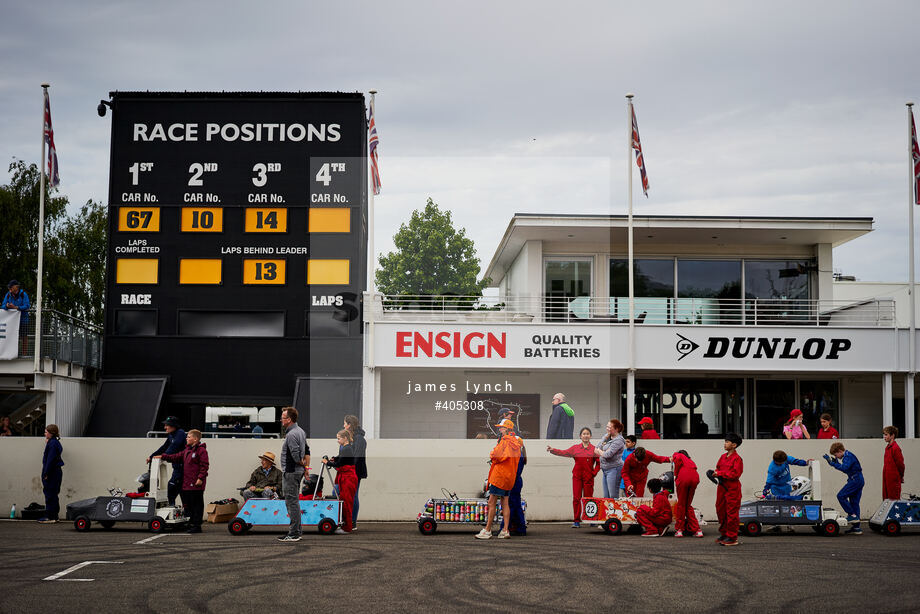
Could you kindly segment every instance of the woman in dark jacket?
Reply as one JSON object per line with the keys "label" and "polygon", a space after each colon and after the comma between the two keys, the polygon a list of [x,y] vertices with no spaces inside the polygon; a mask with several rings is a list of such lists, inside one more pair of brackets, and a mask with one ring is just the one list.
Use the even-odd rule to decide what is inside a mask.
{"label": "woman in dark jacket", "polygon": [[365,431],[360,426],[357,416],[353,415],[346,415],[344,419],[344,428],[348,430],[352,435],[355,452],[355,469],[358,480],[355,489],[352,524],[352,529],[355,531],[359,507],[359,501],[358,494],[362,480],[368,477],[366,462],[366,456],[367,442],[365,436]]}
{"label": "woman in dark jacket", "polygon": [[355,469],[355,451],[351,434],[346,428],[337,433],[337,440],[340,446],[339,455],[330,459],[325,457],[322,462],[336,468],[337,472],[335,482],[339,494],[339,498],[342,502],[342,527],[336,529],[335,534],[349,534],[353,528],[353,513],[352,509],[358,480]]}
{"label": "woman in dark jacket", "polygon": [[209,459],[206,445],[201,442],[201,432],[196,429],[192,429],[187,432],[186,441],[187,447],[180,452],[157,457],[168,462],[182,462],[183,468],[181,491],[181,498],[188,511],[190,520],[190,527],[187,533],[202,533],[201,527],[204,511],[204,493],[209,467]]}
{"label": "woman in dark jacket", "polygon": [[62,483],[62,467],[64,463],[62,459],[62,448],[58,425],[51,424],[46,427],[44,434],[46,443],[43,455],[43,463],[41,476],[45,502],[45,515],[37,522],[50,524],[57,522],[60,510],[59,494]]}

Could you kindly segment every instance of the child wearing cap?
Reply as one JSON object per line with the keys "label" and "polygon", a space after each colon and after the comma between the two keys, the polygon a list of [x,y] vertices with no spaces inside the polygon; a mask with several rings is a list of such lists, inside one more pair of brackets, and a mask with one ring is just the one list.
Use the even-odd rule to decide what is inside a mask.
{"label": "child wearing cap", "polygon": [[641,419],[638,423],[641,429],[641,439],[660,439],[659,434],[655,431],[653,419],[647,416]]}
{"label": "child wearing cap", "polygon": [[645,530],[641,537],[657,537],[665,535],[672,520],[672,509],[668,497],[668,492],[663,489],[661,479],[654,478],[648,481],[648,490],[654,495],[652,507],[644,504],[639,507],[636,513],[636,518],[638,522]]}
{"label": "child wearing cap", "polygon": [[742,442],[741,436],[735,433],[730,433],[725,436],[724,445],[725,452],[720,458],[712,475],[718,481],[716,501],[716,509],[719,522],[720,537],[715,541],[724,546],[737,546],[739,543],[737,539],[740,523],[740,515],[741,491],[740,478],[743,472],[743,461],[736,451]]}
{"label": "child wearing cap", "polygon": [[515,484],[522,440],[513,433],[514,423],[507,418],[502,420],[494,426],[499,427],[500,439],[490,454],[490,468],[487,480],[489,485],[488,511],[486,525],[475,537],[479,539],[492,539],[492,526],[498,498],[502,500],[502,514],[505,528],[498,533],[498,539],[505,539],[510,538],[510,507],[509,496]]}
{"label": "child wearing cap", "polygon": [[903,454],[896,440],[899,432],[896,426],[885,426],[883,430],[883,437],[886,444],[883,460],[883,478],[882,493],[883,499],[890,499],[897,500],[901,498],[901,486],[904,480],[905,466]]}
{"label": "child wearing cap", "polygon": [[783,434],[788,440],[810,439],[811,437],[807,429],[803,423],[802,415],[802,411],[798,409],[793,409],[790,413],[790,417],[783,428]]}
{"label": "child wearing cap", "polygon": [[261,465],[255,468],[245,486],[239,490],[244,501],[253,498],[278,499],[282,491],[282,474],[275,464],[275,453],[268,451],[258,456]]}
{"label": "child wearing cap", "polygon": [[595,454],[595,447],[590,441],[593,432],[587,427],[583,427],[580,432],[581,443],[564,450],[547,446],[547,451],[554,455],[573,458],[575,462],[572,474],[573,498],[573,514],[574,518],[572,528],[580,528],[581,497],[593,497],[594,481],[599,469],[599,459]]}
{"label": "child wearing cap", "polygon": [[861,535],[859,506],[862,492],[865,483],[860,464],[857,457],[851,452],[846,450],[842,442],[836,441],[830,445],[830,455],[826,454],[823,456],[830,466],[845,473],[848,477],[847,481],[837,494],[838,502],[847,514],[847,521],[855,524],[845,532],[849,534]]}

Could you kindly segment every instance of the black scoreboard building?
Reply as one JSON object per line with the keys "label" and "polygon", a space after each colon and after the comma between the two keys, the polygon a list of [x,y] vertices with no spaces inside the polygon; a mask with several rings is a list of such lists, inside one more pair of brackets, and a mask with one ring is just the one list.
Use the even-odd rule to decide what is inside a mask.
{"label": "black scoreboard building", "polygon": [[364,95],[356,93],[184,93],[111,92],[112,124],[103,381],[87,435],[137,436],[158,426],[164,415],[176,413],[190,426],[203,426],[205,405],[282,406],[292,404],[302,413],[300,423],[312,437],[330,436],[341,427],[344,413],[360,414],[362,354],[361,298],[366,278],[367,125]]}

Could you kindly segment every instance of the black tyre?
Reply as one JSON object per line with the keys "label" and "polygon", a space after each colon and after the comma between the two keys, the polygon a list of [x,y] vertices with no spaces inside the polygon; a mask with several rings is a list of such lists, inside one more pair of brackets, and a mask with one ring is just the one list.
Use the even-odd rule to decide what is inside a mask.
{"label": "black tyre", "polygon": [[116,522],[117,521],[111,520],[102,520],[104,521],[100,521],[100,525],[105,529],[111,529],[115,526]]}
{"label": "black tyre", "polygon": [[834,537],[840,535],[840,529],[839,525],[836,520],[831,519],[824,521],[821,525],[821,530],[823,535],[829,537]]}
{"label": "black tyre", "polygon": [[760,536],[762,532],[762,526],[760,522],[753,520],[755,521],[750,521],[744,524],[743,529],[744,532],[747,536],[754,537]]}
{"label": "black tyre", "polygon": [[85,516],[78,516],[74,521],[74,528],[78,531],[82,532],[89,531],[91,527],[91,521]]}
{"label": "black tyre", "polygon": [[241,535],[248,530],[247,524],[243,520],[236,518],[231,521],[228,525],[228,531],[233,535]]}
{"label": "black tyre", "polygon": [[163,531],[165,527],[165,523],[163,521],[160,517],[155,517],[148,522],[148,530],[154,533],[159,533]]}
{"label": "black tyre", "polygon": [[437,525],[434,520],[425,518],[418,521],[418,528],[420,532],[424,535],[430,535],[435,533],[437,529]]}
{"label": "black tyre", "polygon": [[604,531],[609,535],[618,535],[622,533],[622,525],[621,521],[615,518],[610,518],[605,521],[603,527]]}
{"label": "black tyre", "polygon": [[333,534],[336,528],[336,524],[331,518],[325,518],[321,520],[317,527],[319,533],[325,535],[329,535]]}
{"label": "black tyre", "polygon": [[893,519],[888,519],[884,524],[882,528],[883,533],[888,536],[897,536],[901,530],[901,526],[899,522]]}

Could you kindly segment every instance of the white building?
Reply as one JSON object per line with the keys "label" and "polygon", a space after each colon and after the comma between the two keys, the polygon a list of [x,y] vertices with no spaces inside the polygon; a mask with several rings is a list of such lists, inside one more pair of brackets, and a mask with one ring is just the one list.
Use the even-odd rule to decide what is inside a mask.
{"label": "white building", "polygon": [[[599,429],[609,418],[620,418],[631,432],[640,416],[651,416],[664,438],[717,437],[734,430],[749,438],[778,437],[791,409],[800,408],[813,434],[820,414],[830,413],[843,438],[878,437],[883,424],[897,424],[906,436],[913,437],[916,414],[909,356],[908,302],[897,285],[873,295],[873,285],[833,282],[833,248],[872,231],[872,218],[822,218],[647,216],[634,218],[635,320],[629,324],[626,216],[516,214],[512,219],[485,272],[498,290],[498,297],[476,301],[459,297],[367,297],[364,316],[367,324],[363,416],[368,432],[380,438],[469,438],[488,431],[500,407],[517,407],[525,438],[545,438],[553,393],[562,391],[576,413],[576,425]],[[632,376],[636,402],[634,416],[625,399]],[[631,328],[634,335],[634,353],[630,352]]]}

